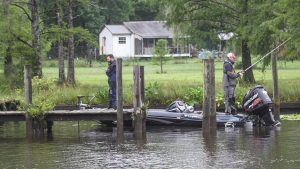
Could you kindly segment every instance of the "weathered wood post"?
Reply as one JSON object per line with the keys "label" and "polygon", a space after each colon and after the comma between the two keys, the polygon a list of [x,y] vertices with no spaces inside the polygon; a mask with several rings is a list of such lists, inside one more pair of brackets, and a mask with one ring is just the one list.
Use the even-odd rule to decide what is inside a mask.
{"label": "weathered wood post", "polygon": [[134,79],[133,92],[134,96],[133,97],[133,105],[134,109],[133,116],[133,121],[134,131],[136,138],[140,139],[144,138],[145,134],[146,126],[146,110],[143,104],[144,102],[143,97],[144,91],[142,91],[144,88],[144,68],[143,66],[135,65],[133,68],[133,81]]}
{"label": "weathered wood post", "polygon": [[275,120],[280,120],[280,100],[279,96],[278,79],[277,62],[277,58],[275,54],[273,54],[271,55],[272,65],[272,69],[273,85],[273,100],[274,116]]}
{"label": "weathered wood post", "polygon": [[215,57],[212,52],[207,51],[207,53],[203,55],[203,65],[204,63],[203,73],[204,77],[203,88],[204,92],[203,93],[203,120],[202,124],[203,134],[212,134],[216,132],[216,112],[215,91],[215,72],[214,57]]}
{"label": "weathered wood post", "polygon": [[117,63],[116,68],[117,74],[116,72],[117,78],[117,83],[116,81],[117,90],[116,95],[117,93],[117,134],[118,142],[123,142],[124,138],[124,130],[123,113],[123,95],[122,78],[122,58],[117,58],[116,63]]}
{"label": "weathered wood post", "polygon": [[[31,104],[32,104],[32,81],[31,70],[31,66],[29,65],[24,65],[24,91],[25,101],[25,105],[28,106]],[[32,138],[33,134],[33,120],[31,116],[26,113],[26,130],[27,136],[28,138]]]}

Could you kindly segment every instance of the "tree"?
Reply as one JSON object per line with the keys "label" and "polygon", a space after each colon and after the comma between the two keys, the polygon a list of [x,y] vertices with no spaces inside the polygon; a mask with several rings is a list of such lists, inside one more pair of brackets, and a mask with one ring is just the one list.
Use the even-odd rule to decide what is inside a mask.
{"label": "tree", "polygon": [[[91,27],[90,30],[84,29],[85,25],[77,25],[82,23],[81,21],[81,17],[86,15],[85,12],[89,13],[83,9],[90,9],[88,8],[95,5],[89,0],[83,0],[79,1],[73,0],[70,9],[70,1],[58,0],[52,1],[48,1],[44,0],[42,4],[43,9],[44,13],[42,17],[45,24],[45,36],[48,42],[52,44],[52,49],[49,55],[54,58],[58,58],[59,67],[58,82],[61,83],[65,82],[64,60],[65,54],[64,43],[68,43],[68,52],[67,50],[68,59],[67,80],[69,84],[75,85],[75,72],[74,63],[75,53],[78,53],[76,57],[80,57],[80,51],[82,46],[91,46],[91,48],[96,48],[97,44],[97,38],[91,32],[93,31]],[[85,18],[88,20],[94,20],[91,18]],[[96,8],[92,8],[91,11]]]}
{"label": "tree", "polygon": [[[7,79],[12,82],[13,86],[20,85],[22,80],[23,74],[23,65],[26,64],[36,65],[35,58],[34,59],[35,54],[32,42],[31,20],[31,15],[29,11],[28,4],[28,0],[21,0],[17,2],[11,0],[9,1],[2,1],[1,5],[1,9],[5,9],[6,12],[1,11],[0,26],[0,54],[1,52],[0,58],[4,56],[4,72],[7,72]],[[33,69],[33,74],[37,75],[36,69]],[[4,18],[4,13],[6,14]]]}
{"label": "tree", "polygon": [[160,73],[164,73],[163,69],[163,65],[165,60],[165,57],[168,53],[167,44],[167,40],[163,39],[159,39],[156,43],[155,47],[153,49],[153,59],[158,60],[159,60],[161,71],[160,69]]}
{"label": "tree", "polygon": [[[10,78],[13,71],[13,63],[11,49],[12,44],[10,43],[13,41],[8,40],[4,40],[4,43],[7,43],[6,50],[6,54],[4,58],[4,74],[6,78]],[[5,20],[8,20],[8,22],[3,23],[6,25],[3,28],[4,35],[5,34],[9,34],[9,29],[10,25],[9,18],[9,5],[10,1],[8,0],[3,0],[3,15]]]}
{"label": "tree", "polygon": [[[71,32],[69,36],[68,43],[68,67],[67,80],[69,84],[75,85],[75,78],[74,61],[74,36],[72,32]],[[69,0],[68,9],[68,25],[69,29],[73,29],[73,8],[74,2],[73,0]]]}
{"label": "tree", "polygon": [[[27,57],[28,63],[32,65],[32,70],[33,76],[37,76],[41,78],[42,76],[41,54],[40,26],[39,17],[39,5],[37,0],[29,0],[27,1],[28,2],[24,1],[13,2],[10,4],[16,7],[24,13],[30,23],[31,29],[31,33],[27,34],[31,36],[30,43],[29,42],[27,35],[25,35],[27,37],[22,37],[23,35],[21,35],[17,32],[10,31],[10,32],[16,41],[17,40],[21,42],[30,48],[30,55],[28,59]],[[27,8],[23,5],[26,4]],[[22,52],[23,54],[27,52]],[[23,22],[24,25],[24,21],[20,21]]]}
{"label": "tree", "polygon": [[[234,32],[236,37],[232,39],[239,43],[241,47],[243,68],[245,68],[251,65],[251,58],[249,44],[249,36],[248,34],[250,26],[249,15],[253,14],[253,10],[249,4],[248,0],[240,1],[227,0],[225,1],[210,1],[206,0],[200,1],[196,0],[167,0],[163,1],[155,0],[150,0],[153,2],[162,4],[166,9],[166,13],[167,23],[176,30],[177,30],[178,34],[190,35],[191,41],[199,46],[213,48],[217,49],[219,43],[218,34],[221,33],[225,33]],[[244,79],[248,82],[254,82],[255,80],[251,69],[245,73]]]}
{"label": "tree", "polygon": [[268,28],[273,31],[271,36],[274,40],[275,43],[272,45],[277,45],[287,39],[291,38],[291,41],[287,42],[289,43],[283,47],[281,47],[277,52],[278,57],[279,55],[279,59],[290,60],[292,61],[300,58],[300,22],[299,18],[300,10],[300,2],[297,0],[281,0],[273,2],[270,0],[269,4],[270,3],[272,3],[272,8],[271,6],[273,13],[274,16],[261,24]]}
{"label": "tree", "polygon": [[152,6],[144,0],[136,0],[135,2],[134,0],[133,6],[134,10],[134,14],[130,16],[130,20],[135,21],[149,21],[156,20],[156,19],[158,15],[160,10],[159,10],[158,6]]}
{"label": "tree", "polygon": [[128,21],[130,16],[133,15],[133,0],[129,0],[125,1],[123,0],[115,0],[111,1],[107,0],[100,0],[100,4],[102,8],[101,13],[105,18],[106,24],[120,24],[125,21]]}
{"label": "tree", "polygon": [[38,12],[39,8],[38,0],[29,0],[29,4],[28,5],[31,12],[31,17],[29,18],[31,22],[32,40],[32,47],[34,51],[33,62],[33,66],[32,64],[33,70],[33,75],[41,78],[43,76],[42,72],[41,57],[41,49],[40,38],[39,11]]}
{"label": "tree", "polygon": [[[62,84],[63,83],[65,82],[65,76],[64,55],[64,50],[63,39],[62,37],[58,37],[58,56],[59,68],[58,83]],[[57,24],[59,28],[63,28],[63,14],[64,16],[62,5],[60,0],[56,0],[57,16]]]}

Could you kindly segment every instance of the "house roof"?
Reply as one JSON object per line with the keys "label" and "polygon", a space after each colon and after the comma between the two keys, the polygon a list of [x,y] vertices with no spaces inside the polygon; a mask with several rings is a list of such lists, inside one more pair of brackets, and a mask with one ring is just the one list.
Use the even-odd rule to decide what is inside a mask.
{"label": "house roof", "polygon": [[105,25],[106,28],[113,34],[131,34],[131,32],[123,25]]}
{"label": "house roof", "polygon": [[124,25],[133,33],[137,34],[142,37],[145,38],[172,38],[173,36],[173,34],[171,30],[166,25],[164,21],[135,21],[133,22],[124,22]]}

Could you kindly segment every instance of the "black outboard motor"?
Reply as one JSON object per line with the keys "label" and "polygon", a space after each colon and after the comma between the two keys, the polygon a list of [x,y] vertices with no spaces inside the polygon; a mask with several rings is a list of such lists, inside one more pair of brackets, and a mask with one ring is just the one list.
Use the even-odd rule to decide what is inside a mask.
{"label": "black outboard motor", "polygon": [[192,106],[188,106],[187,104],[180,100],[175,100],[177,101],[172,102],[168,107],[166,110],[170,112],[185,113],[193,113],[194,111],[194,107]]}
{"label": "black outboard motor", "polygon": [[255,115],[259,117],[259,122],[263,122],[266,126],[275,125],[275,126],[280,125],[280,122],[274,120],[274,117],[271,110],[272,101],[270,97],[268,95],[266,90],[260,85],[258,85],[248,91],[245,96],[244,96],[242,105],[245,112],[249,115]]}

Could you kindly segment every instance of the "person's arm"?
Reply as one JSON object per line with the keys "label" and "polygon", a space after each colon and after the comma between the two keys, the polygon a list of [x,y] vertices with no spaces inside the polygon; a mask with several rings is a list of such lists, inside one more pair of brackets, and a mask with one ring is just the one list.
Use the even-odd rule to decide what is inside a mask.
{"label": "person's arm", "polygon": [[116,70],[116,65],[114,64],[110,64],[107,70],[106,69],[106,74],[107,76],[111,76]]}
{"label": "person's arm", "polygon": [[229,78],[234,79],[240,77],[240,74],[239,73],[235,73],[233,70],[232,65],[229,63],[225,63],[224,65],[224,69],[226,73]]}

